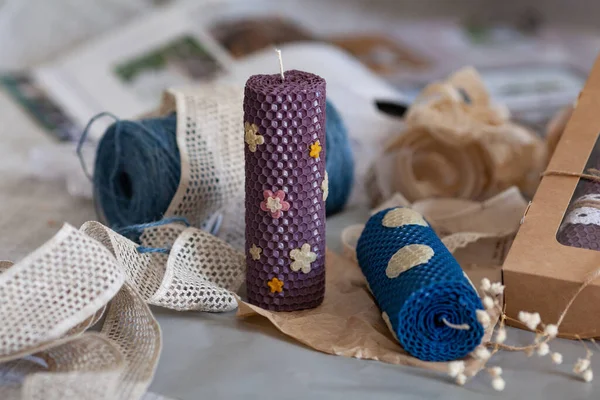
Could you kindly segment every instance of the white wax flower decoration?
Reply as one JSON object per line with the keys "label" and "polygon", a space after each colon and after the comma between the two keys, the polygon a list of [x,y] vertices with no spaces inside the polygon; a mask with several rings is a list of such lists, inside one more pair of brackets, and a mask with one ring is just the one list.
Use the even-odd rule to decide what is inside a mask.
{"label": "white wax flower decoration", "polygon": [[301,270],[305,274],[311,272],[311,264],[316,260],[317,254],[311,251],[311,247],[307,242],[299,249],[294,249],[290,251],[290,257],[293,261],[290,267],[293,271],[297,271]]}

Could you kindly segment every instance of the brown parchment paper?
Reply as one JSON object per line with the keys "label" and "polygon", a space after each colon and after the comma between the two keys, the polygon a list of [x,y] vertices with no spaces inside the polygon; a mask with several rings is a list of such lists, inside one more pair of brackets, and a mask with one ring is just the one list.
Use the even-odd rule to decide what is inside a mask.
{"label": "brown parchment paper", "polygon": [[[326,294],[323,304],[315,309],[292,312],[272,312],[244,302],[240,300],[237,316],[243,318],[258,316],[266,318],[283,333],[311,348],[329,354],[380,361],[388,363],[406,365],[444,372],[448,371],[448,363],[437,363],[421,361],[407,354],[392,336],[381,317],[381,313],[367,289],[365,279],[357,264],[328,250],[326,257]],[[467,375],[474,375],[482,366],[481,361],[469,358],[465,362]],[[486,332],[484,343],[490,339],[494,323]],[[497,316],[492,320],[497,322]]]}

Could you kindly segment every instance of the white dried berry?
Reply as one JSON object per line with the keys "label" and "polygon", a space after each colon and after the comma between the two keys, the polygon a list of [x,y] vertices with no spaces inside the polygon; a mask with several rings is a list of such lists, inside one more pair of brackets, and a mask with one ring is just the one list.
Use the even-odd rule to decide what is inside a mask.
{"label": "white dried berry", "polygon": [[504,343],[506,339],[507,333],[505,328],[502,327],[498,329],[496,336],[496,342],[499,343]]}
{"label": "white dried berry", "polygon": [[531,330],[536,330],[537,326],[540,324],[541,320],[539,313],[531,313],[523,311],[520,311],[517,318]]}
{"label": "white dried berry", "polygon": [[486,329],[490,326],[491,322],[491,319],[488,313],[484,310],[476,310],[476,314],[478,322],[481,324],[484,329]]}
{"label": "white dried berry", "polygon": [[505,387],[505,382],[501,377],[497,377],[492,380],[492,386],[494,390],[499,391],[503,391]]}
{"label": "white dried berry", "polygon": [[575,373],[582,373],[588,369],[590,365],[590,360],[586,358],[586,359],[579,358],[574,366],[573,371]]}
{"label": "white dried berry", "polygon": [[546,356],[550,351],[549,346],[547,343],[543,342],[541,343],[540,343],[537,349],[537,352],[538,356]]}
{"label": "white dried berry", "polygon": [[484,292],[485,292],[489,291],[491,287],[491,283],[489,279],[488,278],[484,278],[481,280],[481,284],[480,289]]}
{"label": "white dried berry", "polygon": [[491,354],[487,348],[483,346],[479,346],[475,349],[473,354],[475,358],[482,360],[488,360],[491,356]]}
{"label": "white dried berry", "polygon": [[497,282],[495,283],[493,283],[490,288],[490,293],[494,295],[499,295],[503,293],[505,288],[501,283]]}
{"label": "white dried berry", "polygon": [[558,329],[557,325],[552,324],[546,325],[543,333],[551,338],[555,338],[558,334]]}
{"label": "white dried berry", "polygon": [[493,377],[497,377],[501,376],[503,371],[501,367],[497,366],[496,366],[488,369],[489,374]]}
{"label": "white dried berry", "polygon": [[455,378],[464,373],[465,369],[465,365],[464,361],[453,361],[448,364],[448,373],[450,376]]}
{"label": "white dried berry", "polygon": [[490,297],[489,296],[485,296],[482,301],[483,304],[486,310],[489,310],[493,308],[494,306],[494,300]]}
{"label": "white dried berry", "polygon": [[553,352],[551,356],[551,359],[554,364],[558,365],[562,364],[563,360],[563,355],[557,352]]}

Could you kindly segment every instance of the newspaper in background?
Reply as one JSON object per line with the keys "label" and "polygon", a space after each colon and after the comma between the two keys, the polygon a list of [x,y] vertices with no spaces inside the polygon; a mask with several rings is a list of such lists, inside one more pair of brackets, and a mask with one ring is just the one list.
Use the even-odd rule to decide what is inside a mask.
{"label": "newspaper in background", "polygon": [[[163,89],[245,72],[240,67],[244,60],[267,48],[293,43],[328,43],[337,46],[355,57],[399,92],[415,93],[427,83],[440,78],[465,65],[473,65],[480,70],[492,94],[508,104],[516,118],[538,130],[555,111],[575,98],[583,83],[593,45],[570,46],[577,36],[575,32],[536,26],[533,22],[520,26],[447,19],[407,20],[374,7],[368,9],[355,3],[320,2],[292,0],[278,3],[276,8],[267,0],[250,2],[236,1],[176,2],[167,7],[145,14],[130,23],[92,40],[59,58],[31,71],[28,75],[28,84],[44,95],[48,107],[37,107],[31,102],[19,101],[58,138],[77,139],[77,134],[92,116],[102,111],[109,111],[123,118],[133,118],[144,114],[156,107]],[[587,33],[585,43],[597,43],[592,35]],[[99,136],[105,127],[100,124],[94,136]],[[16,98],[28,97],[16,92]]]}

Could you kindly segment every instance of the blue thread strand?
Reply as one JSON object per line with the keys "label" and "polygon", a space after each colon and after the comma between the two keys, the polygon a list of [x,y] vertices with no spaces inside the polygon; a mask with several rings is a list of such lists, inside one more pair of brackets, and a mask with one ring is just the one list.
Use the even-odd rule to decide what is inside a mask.
{"label": "blue thread strand", "polygon": [[104,117],[108,116],[118,121],[120,119],[113,114],[108,112],[102,112],[91,118],[90,120],[84,129],[81,135],[76,148],[76,153],[80,162],[80,164],[84,173],[91,182],[93,179],[92,175],[90,174],[84,159],[82,152],[83,146],[87,140],[92,125],[98,120]]}
{"label": "blue thread strand", "polygon": [[169,248],[155,248],[142,246],[138,246],[137,249],[138,253],[142,254],[151,253],[169,254],[171,249]]}
{"label": "blue thread strand", "polygon": [[162,226],[167,224],[176,223],[180,223],[188,227],[190,226],[189,221],[184,217],[168,217],[170,218],[165,218],[159,221],[141,224],[132,225],[125,227],[119,228],[115,228],[115,231],[123,236],[129,237],[133,234],[138,236],[142,234],[145,229],[155,227]]}

